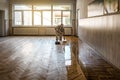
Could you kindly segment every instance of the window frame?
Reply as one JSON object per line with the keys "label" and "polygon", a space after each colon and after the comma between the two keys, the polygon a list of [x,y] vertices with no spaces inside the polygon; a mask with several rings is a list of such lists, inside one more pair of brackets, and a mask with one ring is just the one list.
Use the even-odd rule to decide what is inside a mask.
{"label": "window frame", "polygon": [[[54,25],[54,23],[53,23],[54,21],[53,20],[54,17],[53,17],[53,13],[54,11],[61,11],[61,23],[63,23],[63,13],[64,11],[69,11],[70,12],[70,25],[65,25],[66,28],[66,26],[69,27],[72,26],[72,15],[74,14],[72,13],[73,9],[72,9],[72,5],[71,4],[47,4],[51,6],[51,9],[50,10],[45,9],[45,10],[36,10],[34,9],[34,6],[37,6],[37,5],[29,5],[32,6],[32,10],[16,10],[14,8],[16,5],[26,5],[27,6],[27,4],[15,4],[13,5],[13,11],[12,11],[12,14],[13,14],[13,22],[12,22],[13,27],[21,27],[22,26],[22,27],[25,27],[28,26],[28,27],[42,27],[42,26],[45,26],[45,27],[52,27],[57,25]],[[43,25],[43,13],[44,11],[51,11],[51,25],[47,26],[46,25]],[[24,25],[24,11],[32,11],[32,25]],[[15,12],[20,11],[22,15],[22,24],[21,25],[15,25]],[[35,11],[40,12],[41,15],[41,25],[36,25],[34,24],[34,13]],[[59,9],[57,10],[57,9],[53,10],[53,7],[54,5],[61,5],[62,6],[62,5],[69,5],[71,8],[70,10],[61,10]],[[42,5],[46,5],[46,4],[42,4]],[[39,5],[38,5],[39,6]],[[58,25],[59,25],[59,24]]]}
{"label": "window frame", "polygon": [[19,26],[23,25],[23,17],[22,13],[23,15],[22,11],[16,11],[16,12],[20,12],[21,14],[21,25],[19,25],[15,24],[15,12],[12,14],[14,14],[14,19],[13,24],[17,26]]}

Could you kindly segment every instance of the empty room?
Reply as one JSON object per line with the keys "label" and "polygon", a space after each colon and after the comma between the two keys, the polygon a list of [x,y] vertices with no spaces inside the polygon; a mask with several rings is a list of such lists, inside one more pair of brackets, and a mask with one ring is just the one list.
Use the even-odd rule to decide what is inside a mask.
{"label": "empty room", "polygon": [[120,0],[0,0],[0,80],[120,80],[120,51],[119,53],[120,47],[120,21],[119,23],[120,17]]}

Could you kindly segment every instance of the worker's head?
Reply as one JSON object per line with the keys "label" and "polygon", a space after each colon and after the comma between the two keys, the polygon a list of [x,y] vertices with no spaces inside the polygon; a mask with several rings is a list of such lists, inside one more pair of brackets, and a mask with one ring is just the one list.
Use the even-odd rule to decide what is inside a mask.
{"label": "worker's head", "polygon": [[63,23],[61,23],[61,26],[63,26]]}

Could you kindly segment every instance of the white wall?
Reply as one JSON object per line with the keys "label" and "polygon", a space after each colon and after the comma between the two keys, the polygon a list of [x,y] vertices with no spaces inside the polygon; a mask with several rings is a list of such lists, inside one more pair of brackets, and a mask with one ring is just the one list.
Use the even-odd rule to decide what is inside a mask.
{"label": "white wall", "polygon": [[[120,20],[120,14],[114,14],[101,16],[97,17],[97,16],[95,17],[87,18],[87,16],[85,16],[87,13],[86,9],[87,7],[88,2],[86,2],[87,0],[78,0],[76,1],[80,3],[77,3],[77,9],[81,9],[79,10],[84,12],[80,12],[80,18],[85,18],[83,19],[79,19],[78,35],[80,39],[82,39],[83,42],[85,42],[91,46],[94,50],[98,52],[99,56],[100,55],[106,60],[111,63],[115,66],[120,69],[120,51],[119,53],[120,45],[120,23],[119,18]],[[89,2],[89,3],[93,0],[88,0]]]}
{"label": "white wall", "polygon": [[3,25],[4,32],[3,30],[4,34],[2,35],[6,36],[4,35],[8,35],[8,27],[9,29],[8,24],[8,0],[0,0],[0,10],[3,10],[5,12],[4,23],[4,27]]}
{"label": "white wall", "polygon": [[119,59],[120,55],[120,51],[119,53],[120,47],[120,24],[119,20],[120,18],[120,14],[113,14],[115,15],[111,15],[96,17],[88,18],[84,19],[80,19],[78,32],[79,32],[79,38],[83,40],[83,41],[87,43],[95,50],[106,60],[114,65],[118,68],[120,69],[120,57]]}
{"label": "white wall", "polygon": [[78,34],[78,29],[79,21],[78,23],[79,19],[80,19],[88,17],[88,8],[87,7],[88,3],[92,0],[88,1],[90,0],[76,0],[76,26],[74,32],[75,30],[74,34],[75,32],[76,36],[80,36]]}
{"label": "white wall", "polygon": [[88,12],[88,8],[87,8],[89,0],[77,0],[76,3],[76,9],[79,10],[80,14],[79,12],[79,18],[86,18],[88,14],[87,10]]}
{"label": "white wall", "polygon": [[0,0],[0,10],[5,10],[7,7],[7,3],[8,5],[7,0]]}
{"label": "white wall", "polygon": [[8,19],[8,3],[9,5],[8,0],[0,0],[0,10],[4,10],[5,12],[5,19]]}

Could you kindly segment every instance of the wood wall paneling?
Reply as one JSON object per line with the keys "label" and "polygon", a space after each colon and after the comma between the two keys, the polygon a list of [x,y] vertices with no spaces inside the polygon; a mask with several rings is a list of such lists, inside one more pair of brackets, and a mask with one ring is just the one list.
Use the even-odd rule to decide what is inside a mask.
{"label": "wood wall paneling", "polygon": [[[55,31],[54,27],[15,27],[11,28],[13,29],[13,35],[45,35],[43,36],[48,35],[55,35],[56,34]],[[65,35],[72,35],[72,27],[66,27],[65,30]]]}
{"label": "wood wall paneling", "polygon": [[13,28],[13,34],[16,35],[38,35],[38,28]]}

